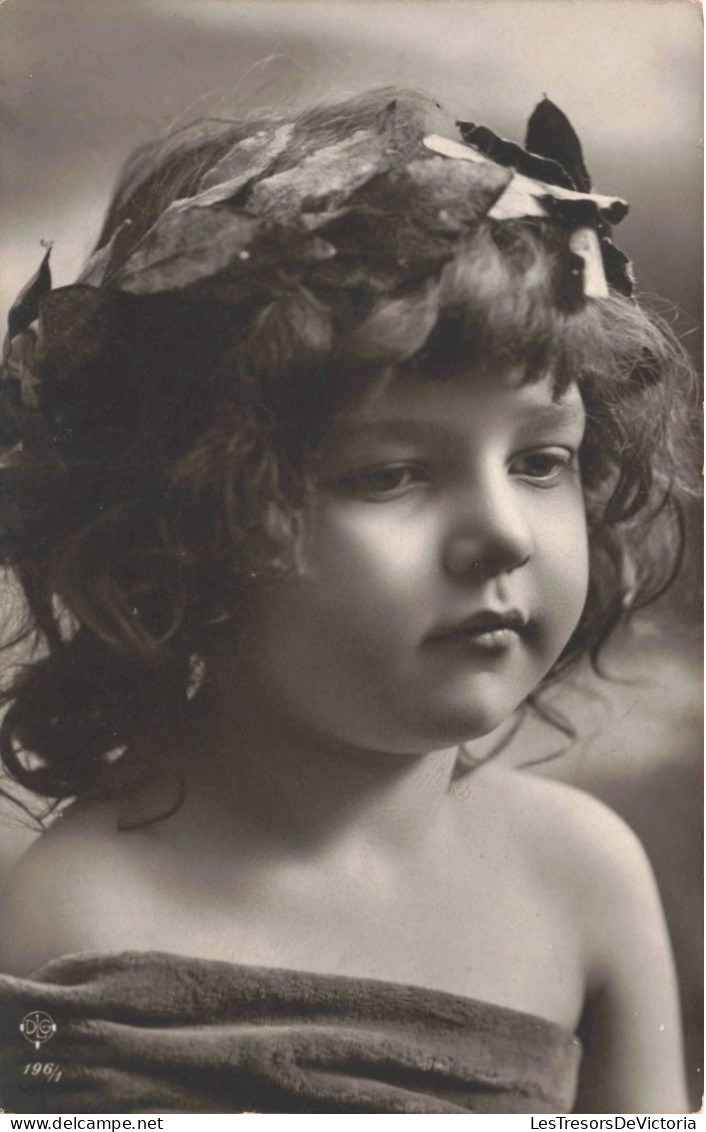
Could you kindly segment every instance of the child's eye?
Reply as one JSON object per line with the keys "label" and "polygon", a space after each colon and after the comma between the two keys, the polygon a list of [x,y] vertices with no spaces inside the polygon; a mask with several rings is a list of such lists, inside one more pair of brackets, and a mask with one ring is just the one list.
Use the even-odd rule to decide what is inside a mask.
{"label": "child's eye", "polygon": [[402,495],[419,484],[426,481],[428,477],[424,469],[417,464],[399,463],[364,469],[343,476],[339,481],[339,487],[348,494],[372,500],[382,500],[394,498]]}
{"label": "child's eye", "polygon": [[561,448],[552,448],[532,451],[518,455],[513,461],[511,468],[512,472],[542,486],[550,486],[560,481],[567,472],[574,468],[575,462],[575,455],[573,451]]}

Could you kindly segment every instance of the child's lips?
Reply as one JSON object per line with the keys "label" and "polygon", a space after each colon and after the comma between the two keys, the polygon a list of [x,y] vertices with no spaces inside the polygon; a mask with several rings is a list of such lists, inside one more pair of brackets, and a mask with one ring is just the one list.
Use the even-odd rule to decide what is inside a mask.
{"label": "child's lips", "polygon": [[459,644],[489,652],[507,649],[516,642],[528,625],[528,618],[520,611],[516,609],[507,610],[484,610],[456,622],[443,623],[426,637],[425,643],[433,645],[442,644]]}

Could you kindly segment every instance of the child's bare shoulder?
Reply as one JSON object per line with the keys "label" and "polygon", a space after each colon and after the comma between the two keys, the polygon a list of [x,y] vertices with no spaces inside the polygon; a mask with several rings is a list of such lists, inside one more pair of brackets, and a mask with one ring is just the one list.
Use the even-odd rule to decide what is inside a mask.
{"label": "child's bare shoulder", "polygon": [[504,837],[509,837],[541,889],[559,899],[583,942],[588,990],[604,988],[620,975],[620,968],[634,965],[635,951],[660,953],[666,964],[668,951],[661,903],[651,865],[637,835],[620,816],[594,797],[574,787],[525,772],[492,767],[487,776],[488,805],[495,811]]}
{"label": "child's bare shoulder", "polygon": [[500,819],[502,799],[503,831],[516,844],[516,858],[526,862],[534,892],[539,900],[548,895],[564,916],[579,949],[584,974],[585,1002],[581,1033],[589,1042],[576,1111],[639,1111],[686,1112],[681,1067],[681,1044],[677,986],[668,934],[657,886],[646,854],[637,836],[619,816],[593,797],[571,787],[525,773],[493,769],[486,788]]}
{"label": "child's bare shoulder", "polygon": [[612,894],[619,905],[630,891],[644,891],[645,886],[653,887],[652,873],[645,853],[636,834],[620,816],[595,797],[577,788],[523,771],[496,767],[483,768],[485,806],[497,814],[503,836],[511,838],[529,864],[534,862],[545,878],[567,886],[567,892],[587,909],[600,901],[604,909]]}
{"label": "child's bare shoulder", "polygon": [[614,835],[635,839],[628,825],[612,810],[594,796],[579,788],[525,770],[489,765],[481,767],[479,782],[491,805],[503,811],[512,823],[511,829],[535,840],[538,846],[546,842],[554,846],[556,837],[565,834],[588,850],[592,845],[606,851],[604,836],[608,830]]}
{"label": "child's bare shoulder", "polygon": [[0,971],[17,975],[29,974],[53,958],[81,951],[116,949],[108,927],[115,924],[115,910],[131,905],[139,873],[131,866],[135,851],[128,838],[117,830],[117,806],[107,803],[70,806],[28,849],[7,878],[0,899]]}

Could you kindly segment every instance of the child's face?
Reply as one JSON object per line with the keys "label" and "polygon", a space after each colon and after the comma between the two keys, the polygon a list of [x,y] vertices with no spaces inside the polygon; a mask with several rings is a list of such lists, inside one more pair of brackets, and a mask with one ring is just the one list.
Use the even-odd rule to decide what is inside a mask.
{"label": "child's face", "polygon": [[584,605],[588,578],[587,534],[577,454],[583,434],[584,413],[579,391],[573,386],[557,404],[549,380],[521,386],[513,372],[431,383],[409,378],[381,387],[334,424],[318,470],[319,490],[304,537],[302,575],[286,579],[258,600],[247,659],[260,690],[296,724],[333,739],[367,749],[418,754],[482,735],[497,727],[533,690],[558,657],[576,625]]}

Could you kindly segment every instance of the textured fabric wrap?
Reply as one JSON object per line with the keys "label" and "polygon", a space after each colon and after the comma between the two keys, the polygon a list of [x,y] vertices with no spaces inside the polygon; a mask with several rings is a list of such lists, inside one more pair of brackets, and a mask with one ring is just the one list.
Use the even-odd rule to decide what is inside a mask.
{"label": "textured fabric wrap", "polygon": [[[20,1113],[258,1112],[263,1113],[565,1113],[571,1109],[580,1054],[580,1041],[557,1024],[528,1014],[447,993],[374,980],[253,967],[153,952],[128,952],[117,954],[85,954],[56,960],[26,980],[0,975],[0,1093],[4,1109]],[[41,1010],[57,1027],[50,1038],[33,1047],[20,1029],[23,1019]],[[45,1068],[34,1076],[30,1067],[39,1063]]]}

